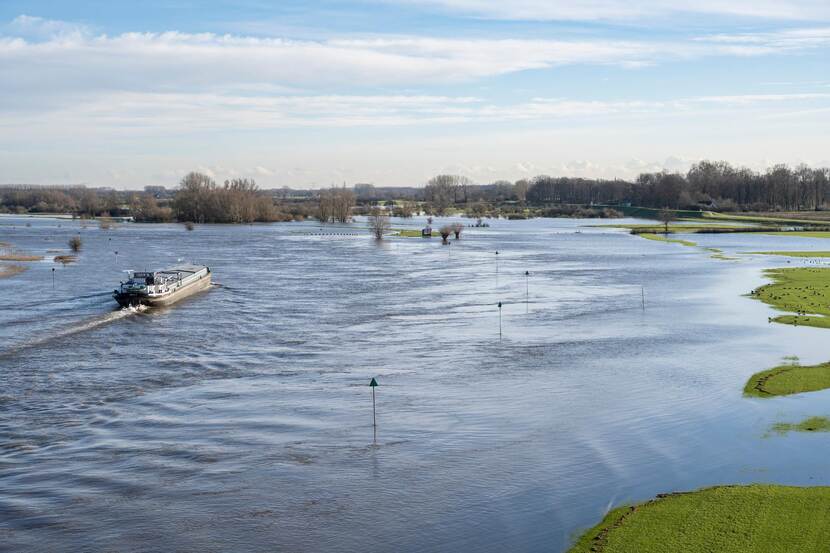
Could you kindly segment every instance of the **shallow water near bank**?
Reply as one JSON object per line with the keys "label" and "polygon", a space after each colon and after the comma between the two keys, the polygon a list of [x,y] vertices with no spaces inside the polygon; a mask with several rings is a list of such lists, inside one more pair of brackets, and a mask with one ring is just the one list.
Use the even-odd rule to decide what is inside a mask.
{"label": "shallow water near bank", "polygon": [[[768,324],[771,308],[744,295],[764,282],[761,268],[806,265],[809,261],[744,255],[737,261],[714,260],[703,248],[719,248],[729,255],[749,251],[823,249],[823,240],[754,234],[694,235],[699,248],[649,241],[615,229],[589,226],[607,222],[570,220],[492,221],[489,229],[466,229],[461,240],[442,247],[439,239],[398,238],[377,245],[361,228],[324,229],[312,223],[241,226],[120,225],[110,231],[65,220],[0,217],[0,240],[35,255],[62,248],[80,231],[84,246],[75,264],[32,263],[27,272],[0,282],[0,550],[16,551],[355,551],[565,551],[579,531],[596,523],[610,507],[666,492],[722,483],[769,482],[804,485],[830,484],[830,439],[822,434],[762,438],[772,423],[830,414],[827,392],[763,400],[741,397],[747,377],[794,354],[806,365],[827,361],[828,330]],[[153,270],[180,260],[209,264],[217,286],[168,309],[121,311],[109,295],[127,268]],[[370,379],[377,376],[378,443],[373,445]],[[503,302],[501,342],[497,302]]]}

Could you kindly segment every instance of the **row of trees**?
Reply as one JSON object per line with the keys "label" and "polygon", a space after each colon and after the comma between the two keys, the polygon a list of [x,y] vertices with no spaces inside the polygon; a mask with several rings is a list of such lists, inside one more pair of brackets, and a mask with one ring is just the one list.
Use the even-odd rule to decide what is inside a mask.
{"label": "row of trees", "polygon": [[803,164],[794,169],[784,165],[777,165],[762,173],[735,167],[726,162],[703,161],[693,165],[686,174],[662,172],[640,174],[635,181],[577,179],[540,176],[532,180],[526,197],[529,203],[570,203],[577,204],[629,202],[634,205],[649,207],[668,207],[685,209],[706,208],[720,210],[744,209],[761,211],[819,209],[825,207],[826,200],[830,195],[830,168],[811,168]]}
{"label": "row of trees", "polygon": [[332,187],[329,189],[319,191],[318,206],[316,217],[320,221],[325,223],[332,222],[338,222],[343,223],[347,222],[351,219],[352,209],[355,205],[355,195],[352,189]]}
{"label": "row of trees", "polygon": [[757,172],[747,168],[734,166],[724,161],[702,161],[693,165],[686,174],[665,172],[642,173],[633,181],[614,179],[591,179],[540,175],[530,180],[500,181],[485,185],[474,185],[466,177],[455,175],[438,175],[430,180],[422,191],[428,213],[443,214],[450,206],[489,203],[512,202],[536,204],[579,204],[583,205],[627,202],[638,206],[726,210],[742,209],[759,211],[820,209],[825,207],[830,194],[830,168],[813,168],[802,164],[795,168],[784,165],[776,165],[763,172]]}
{"label": "row of trees", "polygon": [[261,191],[252,179],[235,179],[218,186],[210,176],[194,172],[186,175],[175,192],[164,189],[132,192],[78,187],[0,186],[0,212],[45,212],[70,213],[81,216],[132,215],[138,221],[182,221],[228,223],[298,219],[311,215],[324,222],[348,222],[358,201],[366,214],[378,196],[394,200],[393,215],[408,217],[423,208],[429,214],[442,215],[451,207],[459,207],[474,216],[482,216],[492,211],[494,205],[529,204],[549,209],[559,205],[631,204],[639,206],[663,208],[765,211],[819,209],[827,207],[830,196],[830,169],[776,165],[763,172],[733,166],[723,161],[703,161],[693,165],[686,174],[664,172],[644,173],[632,181],[540,176],[527,180],[476,185],[464,176],[442,174],[434,177],[422,188],[376,187],[362,183],[353,189],[335,187],[301,194],[283,188],[278,201],[273,191]]}
{"label": "row of trees", "polygon": [[125,211],[123,205],[124,201],[123,192],[107,189],[93,189],[80,186],[58,187],[23,186],[2,186],[0,190],[0,212],[5,211],[23,213],[73,213],[81,216],[120,215]]}
{"label": "row of trees", "polygon": [[17,185],[0,186],[0,212],[25,213],[68,213],[82,217],[131,216],[138,222],[153,222],[190,221],[198,223],[241,223],[264,222],[296,219],[301,220],[308,215],[313,206],[307,203],[293,203],[286,205],[276,202],[271,192],[260,190],[254,180],[244,179],[227,180],[220,186],[210,176],[192,171],[182,179],[178,189],[169,191],[161,187],[145,187],[144,191],[121,191],[73,186],[68,187]]}
{"label": "row of trees", "polygon": [[278,211],[271,196],[260,191],[254,180],[245,179],[226,180],[223,186],[219,186],[209,176],[192,171],[182,179],[180,187],[173,200],[172,209],[176,218],[180,221],[190,221],[198,223],[242,223],[278,221]]}

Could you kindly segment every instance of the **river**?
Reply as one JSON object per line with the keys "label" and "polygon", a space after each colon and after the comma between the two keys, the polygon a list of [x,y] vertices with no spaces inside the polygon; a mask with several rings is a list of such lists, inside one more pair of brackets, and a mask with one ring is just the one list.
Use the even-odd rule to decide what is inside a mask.
{"label": "river", "polygon": [[[747,377],[794,354],[805,364],[828,361],[827,330],[769,324],[770,308],[743,295],[764,282],[762,268],[807,262],[741,254],[736,261],[712,258],[706,250],[642,239],[592,220],[492,221],[490,228],[468,229],[448,247],[438,239],[396,238],[376,244],[365,229],[301,223],[235,226],[121,225],[109,231],[73,220],[0,217],[0,241],[47,258],[0,285],[0,552],[150,551],[249,552],[384,551],[565,551],[578,533],[596,522],[614,505],[648,499],[658,493],[724,483],[830,484],[830,440],[820,435],[764,436],[771,423],[830,413],[827,392],[764,401],[740,396]],[[216,286],[165,310],[120,310],[110,295],[127,269],[160,269],[181,260],[210,265]],[[739,251],[820,249],[821,240],[752,234],[696,235],[690,239],[734,257]],[[78,232],[84,243],[77,262],[63,267],[50,260]],[[373,444],[370,378],[377,377],[377,444]],[[418,220],[393,224],[420,226]]]}

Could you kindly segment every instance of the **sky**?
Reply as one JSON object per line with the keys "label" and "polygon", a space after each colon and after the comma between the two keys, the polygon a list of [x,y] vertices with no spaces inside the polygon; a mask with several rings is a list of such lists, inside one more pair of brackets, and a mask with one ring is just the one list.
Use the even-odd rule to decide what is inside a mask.
{"label": "sky", "polygon": [[262,187],[315,188],[332,185],[419,186],[438,173],[462,174],[479,183],[527,178],[538,175],[631,178],[644,171],[683,171],[700,159],[724,160],[761,171],[777,163],[830,166],[830,3],[826,0],[498,0],[334,0],[236,1],[0,0],[0,183],[75,184],[131,189],[152,185],[174,186],[191,169],[207,173],[217,179],[252,177]]}

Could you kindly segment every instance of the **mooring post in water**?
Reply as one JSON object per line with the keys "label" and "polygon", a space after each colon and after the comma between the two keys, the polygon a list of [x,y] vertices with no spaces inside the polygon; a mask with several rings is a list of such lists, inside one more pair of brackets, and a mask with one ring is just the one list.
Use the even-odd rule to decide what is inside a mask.
{"label": "mooring post in water", "polygon": [[372,391],[373,415],[373,443],[377,443],[377,435],[376,412],[375,393],[375,389],[378,385],[377,380],[373,377],[369,385]]}
{"label": "mooring post in water", "polygon": [[502,339],[502,302],[498,301],[499,317],[499,334],[500,342]]}
{"label": "mooring post in water", "polygon": [[641,294],[642,310],[645,310],[644,290],[644,286],[641,286]]}
{"label": "mooring post in water", "polygon": [[525,271],[526,281],[526,313],[529,313],[529,278],[530,274],[529,271]]}
{"label": "mooring post in water", "polygon": [[52,285],[53,291],[55,288],[55,269],[53,266],[51,270],[52,276]]}
{"label": "mooring post in water", "polygon": [[498,258],[499,252],[497,251],[495,251],[496,261],[496,272],[497,276],[499,272],[499,267]]}
{"label": "mooring post in water", "polygon": [[117,266],[118,260],[118,251],[114,251],[115,257],[115,263]]}

